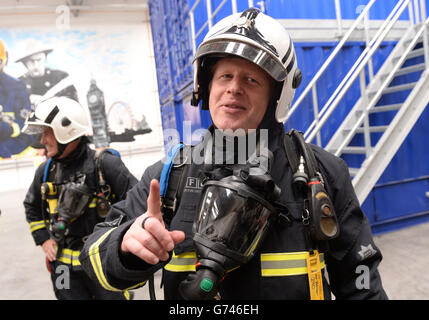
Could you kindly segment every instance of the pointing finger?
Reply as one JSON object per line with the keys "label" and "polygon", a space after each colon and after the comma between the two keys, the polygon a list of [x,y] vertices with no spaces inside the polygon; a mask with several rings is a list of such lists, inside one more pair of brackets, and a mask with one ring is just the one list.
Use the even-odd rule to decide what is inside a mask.
{"label": "pointing finger", "polygon": [[147,211],[148,216],[154,217],[158,219],[161,222],[163,222],[161,210],[160,188],[159,183],[156,179],[153,179],[150,184],[150,188],[149,195],[147,201],[148,208]]}

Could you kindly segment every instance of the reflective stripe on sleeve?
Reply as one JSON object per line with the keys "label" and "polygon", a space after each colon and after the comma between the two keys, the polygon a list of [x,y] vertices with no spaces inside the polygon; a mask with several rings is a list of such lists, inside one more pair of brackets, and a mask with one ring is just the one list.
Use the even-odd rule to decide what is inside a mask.
{"label": "reflective stripe on sleeve", "polygon": [[20,129],[19,125],[17,123],[13,122],[11,124],[10,122],[11,128],[12,126],[13,131],[10,137],[13,138],[15,138],[19,136],[21,132]]}
{"label": "reflective stripe on sleeve", "polygon": [[110,291],[124,291],[133,289],[143,285],[147,282],[144,281],[133,286],[123,290],[116,288],[109,284],[106,278],[103,270],[101,261],[99,253],[99,246],[115,228],[113,228],[105,233],[94,243],[90,246],[89,251],[89,255],[92,267],[97,278],[102,287]]}
{"label": "reflective stripe on sleeve", "polygon": [[49,224],[49,220],[44,221],[42,220],[38,221],[34,221],[29,223],[30,227],[30,230],[32,233],[37,230],[46,228],[46,224]]}
{"label": "reflective stripe on sleeve", "polygon": [[[290,253],[271,253],[261,254],[261,273],[263,277],[280,276],[290,276],[307,274],[308,272],[307,264],[306,259],[308,252],[294,252]],[[324,256],[321,252],[320,257],[320,264],[322,270],[325,266]]]}
{"label": "reflective stripe on sleeve", "polygon": [[196,252],[194,251],[192,252],[187,252],[176,255],[173,251],[173,255],[170,261],[164,268],[166,270],[173,272],[195,272],[196,270],[195,263],[196,265]]}
{"label": "reflective stripe on sleeve", "polygon": [[89,253],[90,260],[94,271],[97,278],[99,282],[106,290],[115,291],[122,291],[116,288],[115,288],[108,283],[103,271],[103,270],[99,253],[99,246],[115,228],[113,228],[105,233],[94,243],[90,246]]}

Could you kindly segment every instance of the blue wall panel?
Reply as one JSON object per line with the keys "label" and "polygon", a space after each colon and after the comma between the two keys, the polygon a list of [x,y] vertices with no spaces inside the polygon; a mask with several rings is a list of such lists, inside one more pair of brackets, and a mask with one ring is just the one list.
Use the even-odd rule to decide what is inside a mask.
{"label": "blue wall panel", "polygon": [[[336,19],[335,3],[334,0],[265,0],[265,6],[267,14],[279,19]],[[347,0],[345,1],[340,1],[341,15],[343,19],[356,19],[359,15],[364,7],[370,1],[366,0]],[[370,11],[370,19],[386,19],[389,13],[394,7],[398,1],[396,0],[380,0],[375,2]],[[408,19],[408,10],[406,10],[400,19]]]}
{"label": "blue wall panel", "polygon": [[151,20],[152,37],[155,55],[155,61],[157,72],[157,79],[160,102],[162,104],[168,100],[174,94],[172,83],[169,49],[167,37],[168,30],[165,28],[164,19],[165,21],[164,1],[149,1],[149,9]]}

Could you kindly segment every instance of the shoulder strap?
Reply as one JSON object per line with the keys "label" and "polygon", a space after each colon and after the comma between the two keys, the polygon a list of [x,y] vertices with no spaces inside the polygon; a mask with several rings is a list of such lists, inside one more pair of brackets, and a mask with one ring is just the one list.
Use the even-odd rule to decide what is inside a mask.
{"label": "shoulder strap", "polygon": [[160,184],[161,208],[164,215],[164,220],[169,224],[179,205],[185,184],[185,177],[188,171],[190,162],[188,160],[190,156],[192,148],[190,145],[178,144],[171,150],[166,159],[161,173]]}
{"label": "shoulder strap", "polygon": [[107,152],[111,154],[120,158],[120,153],[116,150],[110,148],[106,149],[99,149],[95,151],[94,158],[97,182],[97,189],[98,187],[103,194],[109,188],[106,183],[103,170],[104,170],[103,162],[104,158],[104,154]]}
{"label": "shoulder strap", "polygon": [[289,132],[285,132],[284,139],[284,145],[287,157],[293,173],[297,171],[298,166],[299,162],[299,153],[297,149],[296,151],[296,147],[292,136],[290,130]]}
{"label": "shoulder strap", "polygon": [[286,133],[285,132],[284,144],[287,156],[293,172],[296,172],[298,167],[299,161],[299,156],[302,155],[307,163],[310,179],[316,176],[319,171],[317,162],[312,149],[310,145],[305,142],[302,132],[293,129]]}

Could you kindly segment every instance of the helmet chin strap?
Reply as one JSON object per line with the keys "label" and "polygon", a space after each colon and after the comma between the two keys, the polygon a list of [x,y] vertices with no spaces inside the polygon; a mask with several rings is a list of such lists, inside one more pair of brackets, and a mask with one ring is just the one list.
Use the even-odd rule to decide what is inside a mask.
{"label": "helmet chin strap", "polygon": [[68,145],[69,144],[62,144],[58,142],[57,141],[58,147],[58,152],[51,158],[55,159],[59,159],[57,158],[61,157]]}

